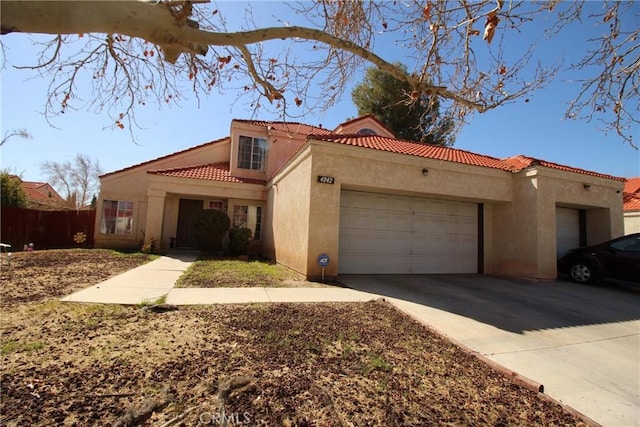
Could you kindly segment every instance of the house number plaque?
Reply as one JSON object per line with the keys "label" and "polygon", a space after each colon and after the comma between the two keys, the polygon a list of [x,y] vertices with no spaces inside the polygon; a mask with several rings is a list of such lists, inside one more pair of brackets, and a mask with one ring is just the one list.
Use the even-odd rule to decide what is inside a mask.
{"label": "house number plaque", "polygon": [[319,175],[316,180],[320,183],[329,184],[334,184],[335,180],[335,178],[334,177],[324,176]]}

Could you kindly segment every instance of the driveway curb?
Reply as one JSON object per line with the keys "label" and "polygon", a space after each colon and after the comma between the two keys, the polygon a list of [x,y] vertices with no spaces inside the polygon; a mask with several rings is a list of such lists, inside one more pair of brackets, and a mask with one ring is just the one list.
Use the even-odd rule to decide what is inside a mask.
{"label": "driveway curb", "polygon": [[544,385],[520,374],[492,360],[475,350],[459,341],[435,328],[430,324],[414,314],[404,310],[392,301],[384,297],[381,297],[376,300],[389,304],[406,315],[407,315],[437,335],[449,341],[458,347],[466,353],[476,358],[493,369],[501,373],[520,385],[529,390],[537,393],[549,401],[560,406],[565,410],[578,418],[590,427],[603,427],[602,425],[576,409],[561,402],[544,393]]}

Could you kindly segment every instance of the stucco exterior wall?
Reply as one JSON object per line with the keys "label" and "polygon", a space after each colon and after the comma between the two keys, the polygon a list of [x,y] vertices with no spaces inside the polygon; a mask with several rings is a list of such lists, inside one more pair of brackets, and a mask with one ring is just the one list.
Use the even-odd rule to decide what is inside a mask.
{"label": "stucco exterior wall", "polygon": [[312,197],[310,190],[310,181],[312,168],[310,150],[306,149],[284,168],[269,184],[267,190],[267,202],[268,206],[263,228],[263,251],[266,256],[296,271],[306,274],[308,270],[309,232],[311,225],[308,220],[310,216],[310,204]]}
{"label": "stucco exterior wall", "polygon": [[513,203],[495,205],[493,223],[494,262],[491,271],[496,274],[551,280],[557,278],[557,260],[556,211],[557,207],[567,207],[586,210],[586,230],[587,244],[595,244],[622,235],[622,182],[603,178],[539,167],[535,167],[513,175]]}

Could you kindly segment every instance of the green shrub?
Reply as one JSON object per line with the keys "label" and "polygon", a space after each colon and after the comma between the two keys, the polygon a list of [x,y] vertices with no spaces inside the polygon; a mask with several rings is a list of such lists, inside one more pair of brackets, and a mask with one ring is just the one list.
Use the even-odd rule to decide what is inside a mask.
{"label": "green shrub", "polygon": [[230,250],[233,255],[246,255],[248,246],[252,235],[252,231],[248,228],[236,227],[234,226],[229,232],[230,244]]}
{"label": "green shrub", "polygon": [[194,219],[193,224],[193,234],[199,249],[206,252],[216,252],[222,250],[222,240],[230,226],[230,220],[227,214],[221,211],[212,209],[207,209],[198,213]]}

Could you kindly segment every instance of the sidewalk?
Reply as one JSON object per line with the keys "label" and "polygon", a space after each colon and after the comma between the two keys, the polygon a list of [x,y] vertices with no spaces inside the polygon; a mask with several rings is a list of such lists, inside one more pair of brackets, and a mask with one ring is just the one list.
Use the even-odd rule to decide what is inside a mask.
{"label": "sidewalk", "polygon": [[95,285],[79,291],[61,299],[66,302],[106,303],[115,304],[137,304],[154,301],[168,294],[173,288],[177,280],[195,259],[197,254],[177,254],[168,256],[163,256],[153,261],[113,277]]}
{"label": "sidewalk", "polygon": [[173,288],[177,280],[196,258],[196,254],[182,253],[161,257],[153,261],[106,280],[98,284],[82,290],[61,299],[66,302],[125,304],[133,305],[153,302],[166,295],[166,304],[179,305],[255,303],[280,302],[351,302],[368,301],[378,298],[378,295],[350,289],[337,287],[317,288],[266,288],[262,287],[244,288]]}

